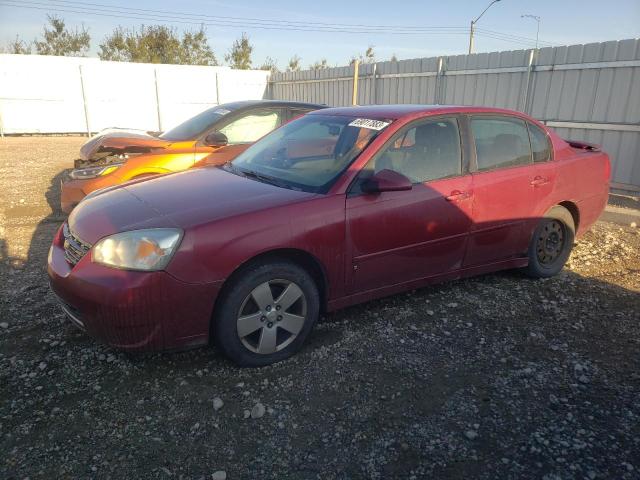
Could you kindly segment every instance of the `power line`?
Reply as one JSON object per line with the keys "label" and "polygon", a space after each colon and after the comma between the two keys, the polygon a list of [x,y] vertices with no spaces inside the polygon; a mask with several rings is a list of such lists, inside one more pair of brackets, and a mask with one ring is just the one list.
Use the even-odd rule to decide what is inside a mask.
{"label": "power line", "polygon": [[162,10],[142,9],[113,5],[73,1],[74,0],[50,0],[55,3],[70,4],[78,4],[82,6],[90,5],[91,6],[106,7],[110,9],[135,11],[149,13],[149,12],[173,15],[186,15],[191,17],[216,19],[231,20],[235,20],[244,22],[249,21],[254,21],[262,23],[267,22],[274,24],[292,24],[300,26],[318,25],[333,27],[354,27],[392,29],[415,29],[419,30],[428,29],[441,29],[454,28],[458,29],[463,27],[456,27],[436,26],[432,27],[418,26],[392,25],[347,24],[303,21],[297,21],[272,19],[266,20],[262,18],[224,16],[197,14],[190,14],[181,12]]}
{"label": "power line", "polygon": [[465,29],[461,27],[432,27],[438,30],[410,31],[398,31],[390,29],[383,30],[381,26],[374,29],[347,28],[337,27],[316,27],[312,28],[302,25],[275,25],[270,21],[240,21],[236,20],[214,21],[202,21],[203,16],[197,15],[176,13],[169,15],[162,14],[125,12],[111,8],[107,9],[91,7],[80,7],[61,5],[55,5],[34,1],[22,1],[18,4],[9,2],[18,0],[2,0],[1,4],[18,8],[28,8],[38,10],[72,13],[130,19],[159,21],[167,23],[173,23],[214,26],[248,27],[272,30],[282,30],[305,31],[336,33],[372,33],[415,34],[437,34],[464,33]]}
{"label": "power line", "polygon": [[[503,37],[506,39],[522,40],[535,43],[535,39],[527,37],[524,37],[506,33],[480,28],[476,28],[476,32],[483,32],[489,34]],[[544,44],[550,46],[558,46],[559,44],[553,42],[543,41],[538,40],[540,44]]]}
{"label": "power line", "polygon": [[[55,3],[66,4],[78,4],[83,6],[87,5],[101,7],[105,7],[113,11],[124,10],[151,13],[168,14],[172,16],[190,17],[228,20],[237,23],[239,20],[244,25],[249,22],[260,24],[277,25],[277,24],[299,26],[305,27],[312,26],[322,26],[326,28],[334,29],[339,27],[372,29],[412,31],[419,32],[431,32],[435,30],[462,30],[466,35],[467,27],[442,26],[437,26],[427,27],[423,26],[391,25],[348,24],[302,21],[280,20],[266,20],[261,18],[208,15],[200,14],[191,14],[187,13],[163,10],[142,9],[136,8],[96,3],[81,2],[72,0],[50,0]],[[533,42],[533,38],[504,33],[481,28],[477,30],[483,30],[488,33],[515,39]],[[556,45],[551,42],[540,42],[550,45]]]}
{"label": "power line", "polygon": [[[51,0],[60,5],[55,5],[34,1],[25,0],[19,4],[13,3],[17,0],[2,0],[0,4],[17,8],[23,8],[108,17],[196,25],[251,28],[271,30],[298,31],[328,33],[379,34],[412,35],[467,35],[467,27],[450,27],[440,26],[436,27],[389,25],[333,24],[318,22],[302,22],[282,20],[268,20],[245,17],[230,17],[183,13],[164,10],[156,10],[106,5],[97,3],[88,3],[69,0]],[[495,32],[486,31],[494,35],[487,37],[522,44],[534,43],[533,39]],[[202,18],[219,20],[202,22]]]}

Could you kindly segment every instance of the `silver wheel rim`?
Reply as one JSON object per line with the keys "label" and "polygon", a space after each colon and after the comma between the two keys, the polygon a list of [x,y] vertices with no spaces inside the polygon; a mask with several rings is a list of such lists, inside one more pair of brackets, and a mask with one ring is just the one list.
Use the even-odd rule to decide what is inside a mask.
{"label": "silver wheel rim", "polygon": [[283,279],[274,279],[263,283],[254,288],[244,300],[239,310],[236,323],[238,336],[244,346],[252,352],[265,355],[272,354],[285,348],[293,342],[304,326],[307,310],[307,300],[302,290],[296,283]]}

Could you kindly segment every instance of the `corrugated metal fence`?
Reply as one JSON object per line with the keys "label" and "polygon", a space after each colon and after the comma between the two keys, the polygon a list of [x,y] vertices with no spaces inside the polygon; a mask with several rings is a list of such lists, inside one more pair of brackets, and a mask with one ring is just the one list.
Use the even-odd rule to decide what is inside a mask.
{"label": "corrugated metal fence", "polygon": [[[540,49],[537,53],[532,50],[523,50],[428,58],[360,65],[357,98],[359,104],[407,103],[481,105],[513,109],[526,112],[555,129],[563,137],[601,144],[611,157],[613,186],[620,190],[640,191],[640,39]],[[338,67],[329,69],[279,73],[272,75],[268,90],[268,98],[318,102],[336,106],[352,104],[354,67]]]}
{"label": "corrugated metal fence", "polygon": [[95,132],[108,127],[122,127],[149,130],[165,130],[211,106],[232,101],[264,98],[269,72],[250,70],[233,70],[228,67],[195,66],[109,62],[88,58],[1,54],[0,59],[0,129],[5,133],[64,133]]}

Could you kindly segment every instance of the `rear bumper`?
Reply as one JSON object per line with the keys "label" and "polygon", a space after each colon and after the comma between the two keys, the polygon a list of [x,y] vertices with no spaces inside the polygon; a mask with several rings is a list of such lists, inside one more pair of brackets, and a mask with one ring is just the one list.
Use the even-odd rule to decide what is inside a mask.
{"label": "rear bumper", "polygon": [[206,284],[189,284],[178,280],[166,272],[137,272],[114,269],[92,263],[88,253],[74,267],[66,261],[61,240],[61,232],[57,232],[51,249],[48,264],[48,272],[52,289],[59,298],[63,308],[74,324],[100,340],[116,348],[132,351],[153,351],[183,349],[208,343],[210,321],[214,303],[222,282]]}

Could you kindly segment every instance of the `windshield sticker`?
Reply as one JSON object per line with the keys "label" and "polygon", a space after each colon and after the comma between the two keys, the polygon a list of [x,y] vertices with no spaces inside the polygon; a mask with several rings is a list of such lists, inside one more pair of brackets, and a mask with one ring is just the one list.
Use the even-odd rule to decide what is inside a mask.
{"label": "windshield sticker", "polygon": [[390,124],[390,122],[383,121],[363,118],[358,118],[349,123],[349,126],[364,128],[375,130],[381,130]]}
{"label": "windshield sticker", "polygon": [[230,110],[223,108],[219,108],[215,110],[215,112],[221,114],[221,115],[225,115],[231,112],[230,111]]}

